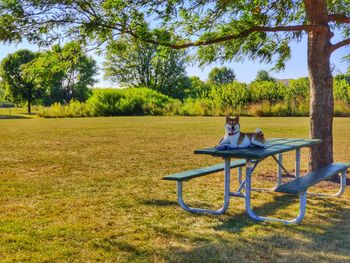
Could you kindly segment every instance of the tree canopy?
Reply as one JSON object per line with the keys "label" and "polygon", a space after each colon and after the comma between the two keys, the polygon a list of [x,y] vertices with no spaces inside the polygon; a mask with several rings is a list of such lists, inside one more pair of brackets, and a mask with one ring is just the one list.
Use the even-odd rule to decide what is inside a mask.
{"label": "tree canopy", "polygon": [[2,86],[5,87],[8,97],[10,97],[13,102],[18,103],[27,103],[28,109],[28,113],[31,113],[31,104],[35,101],[41,98],[44,90],[35,86],[34,81],[31,77],[24,73],[23,68],[26,64],[34,60],[37,54],[32,52],[28,50],[20,50],[12,54],[10,54],[1,61],[0,70],[0,74],[2,81]]}
{"label": "tree canopy", "polygon": [[259,70],[257,73],[256,77],[254,81],[275,81],[275,79],[270,75],[268,71],[264,70]]}
{"label": "tree canopy", "polygon": [[46,91],[43,99],[45,105],[49,105],[55,102],[68,103],[73,99],[80,101],[85,101],[89,96],[89,89],[95,82],[94,76],[96,75],[97,71],[96,61],[86,55],[84,50],[78,42],[69,42],[62,47],[55,45],[49,50],[40,53],[32,62],[27,64],[24,68],[24,72],[32,78],[35,85]]}
{"label": "tree canopy", "polygon": [[214,67],[209,74],[209,81],[210,81],[217,84],[227,84],[233,82],[236,78],[236,77],[233,70],[229,68],[225,67]]}
{"label": "tree canopy", "polygon": [[128,38],[124,38],[108,44],[106,55],[106,62],[104,63],[105,77],[118,82],[123,85],[137,87],[145,87],[153,89],[172,97],[181,99],[184,95],[184,91],[186,84],[186,76],[185,67],[187,63],[186,59],[186,55],[184,51],[178,51],[170,48],[138,41],[133,42]]}
{"label": "tree canopy", "polygon": [[[237,60],[250,58],[268,62],[272,62],[273,54],[277,56],[276,68],[283,68],[285,60],[290,57],[289,41],[293,40],[300,41],[303,31],[308,32],[322,29],[322,25],[311,22],[312,15],[317,16],[316,12],[308,12],[311,0],[249,1],[186,1],[182,0],[172,1],[162,1],[126,0],[122,1],[108,0],[55,0],[47,2],[39,1],[21,1],[17,0],[9,1],[1,0],[0,5],[0,21],[1,25],[0,40],[7,41],[17,41],[24,37],[32,41],[40,43],[56,39],[64,34],[74,38],[94,40],[99,44],[117,39],[121,36],[127,34],[136,39],[151,43],[160,44],[175,48],[199,47],[198,56],[202,61],[210,62],[216,60]],[[318,0],[313,2],[326,11],[324,19],[332,30],[337,30],[342,33],[345,39],[349,36],[349,28],[345,25],[350,22],[350,17],[347,16],[350,8],[350,2],[340,0],[328,1]],[[350,38],[331,45],[333,50],[350,43]],[[177,37],[170,37],[163,32],[174,32]],[[63,31],[53,31],[59,26]]]}

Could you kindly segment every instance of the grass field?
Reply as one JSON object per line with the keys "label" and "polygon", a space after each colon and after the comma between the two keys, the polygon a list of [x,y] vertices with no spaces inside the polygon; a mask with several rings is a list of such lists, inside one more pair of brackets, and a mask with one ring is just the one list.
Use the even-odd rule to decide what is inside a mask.
{"label": "grass field", "polygon": [[[276,223],[257,223],[245,216],[243,199],[233,199],[226,215],[216,216],[191,214],[182,210],[177,204],[175,183],[161,180],[164,175],[220,162],[212,157],[194,155],[192,150],[215,145],[223,135],[224,118],[200,117],[120,117],[112,118],[54,119],[18,119],[0,120],[0,261],[7,262],[94,262],[98,261],[105,262],[350,262],[350,188],[340,199],[309,198],[306,216],[301,225],[286,226]],[[241,125],[246,132],[260,126],[267,137],[308,137],[308,118],[241,118]],[[222,188],[222,173],[202,178],[195,179],[185,184],[186,198],[191,205],[215,208],[221,206]],[[258,214],[288,217],[295,217],[298,205],[295,198],[286,195],[254,192],[252,204]],[[350,118],[336,118],[334,122],[335,161],[350,161]],[[273,186],[276,167],[272,160],[266,160],[256,172],[253,184],[257,186]],[[324,182],[317,190],[330,193],[339,186]],[[292,155],[285,155],[286,167],[292,170],[294,160]],[[302,150],[302,169],[306,171],[308,150]]]}
{"label": "grass field", "polygon": [[32,113],[30,114],[27,113],[27,109],[25,108],[0,108],[0,120],[5,119],[29,119],[37,117],[36,113],[37,109],[38,108],[34,106],[32,110]]}

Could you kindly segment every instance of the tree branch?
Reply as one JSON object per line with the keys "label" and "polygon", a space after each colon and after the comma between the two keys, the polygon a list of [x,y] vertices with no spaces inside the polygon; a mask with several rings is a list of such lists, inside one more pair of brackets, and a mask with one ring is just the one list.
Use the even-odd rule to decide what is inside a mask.
{"label": "tree branch", "polygon": [[160,45],[167,46],[174,49],[182,49],[190,47],[203,46],[219,43],[231,40],[238,39],[249,36],[251,34],[257,32],[281,32],[300,31],[304,30],[306,31],[317,30],[321,27],[310,25],[296,25],[294,26],[268,27],[262,27],[258,26],[242,31],[241,33],[229,35],[212,39],[201,41],[192,42],[183,44],[176,44],[162,43],[155,40],[149,39],[143,39],[132,31],[130,30],[125,30],[124,32],[131,35],[135,38],[151,44],[155,44]]}
{"label": "tree branch", "polygon": [[339,23],[350,23],[350,17],[345,16],[345,15],[336,14],[332,14],[328,16],[328,20],[331,21],[333,21]]}
{"label": "tree branch", "polygon": [[331,53],[340,48],[347,45],[350,45],[350,38],[348,39],[346,39],[337,43],[333,45],[332,45],[330,49]]}

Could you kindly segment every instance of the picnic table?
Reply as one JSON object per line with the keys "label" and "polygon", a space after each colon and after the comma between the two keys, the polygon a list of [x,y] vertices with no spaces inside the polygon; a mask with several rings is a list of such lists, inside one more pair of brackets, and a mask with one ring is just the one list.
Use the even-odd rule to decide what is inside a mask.
{"label": "picnic table", "polygon": [[[224,213],[229,206],[230,198],[235,197],[240,197],[245,199],[245,208],[248,215],[253,219],[259,221],[276,221],[288,224],[298,223],[303,219],[306,209],[306,192],[309,187],[321,181],[329,178],[337,174],[341,175],[341,181],[340,190],[334,196],[338,197],[344,192],[346,183],[346,171],[350,164],[346,163],[333,163],[310,173],[304,176],[300,176],[301,148],[308,147],[312,147],[323,142],[318,139],[302,139],[280,138],[266,140],[266,148],[252,147],[229,150],[218,150],[214,147],[194,151],[195,154],[201,154],[210,155],[214,157],[220,157],[224,159],[224,164],[220,164],[166,176],[162,179],[177,181],[178,190],[177,188],[178,201],[181,207],[187,211],[199,213],[220,214]],[[268,157],[272,157],[277,162],[277,179],[276,186],[273,190],[276,192],[299,195],[299,213],[296,218],[289,220],[267,217],[263,217],[256,214],[251,207],[251,191],[254,190],[251,183],[253,172],[259,164]],[[183,200],[183,182],[191,179],[197,177],[214,173],[219,171],[224,171],[224,202],[222,207],[218,210],[214,210],[189,207]],[[295,152],[295,179],[286,183],[282,183],[282,171],[289,175],[287,170],[283,165],[283,153]],[[238,178],[239,186],[236,191],[231,191],[230,187],[231,171],[234,168],[238,168]],[[245,178],[243,181],[242,171],[242,167],[245,167]],[[231,159],[239,159],[232,162]],[[317,194],[319,195],[328,196],[324,194]]]}

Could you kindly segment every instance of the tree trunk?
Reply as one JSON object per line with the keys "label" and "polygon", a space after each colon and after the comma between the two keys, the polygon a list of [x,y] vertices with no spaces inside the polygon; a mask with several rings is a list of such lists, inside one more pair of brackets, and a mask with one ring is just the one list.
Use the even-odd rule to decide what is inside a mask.
{"label": "tree trunk", "polygon": [[28,100],[27,109],[28,114],[31,114],[31,102],[32,101]]}
{"label": "tree trunk", "polygon": [[308,32],[308,69],[310,84],[310,138],[322,139],[323,143],[317,146],[312,148],[309,161],[309,170],[314,170],[333,162],[333,140],[332,131],[334,103],[333,98],[333,81],[330,66],[331,44],[330,40],[333,35],[328,26],[328,13],[325,1],[321,0],[306,0],[304,1],[308,16],[309,23],[313,25],[317,25],[319,29]]}

